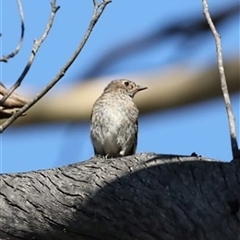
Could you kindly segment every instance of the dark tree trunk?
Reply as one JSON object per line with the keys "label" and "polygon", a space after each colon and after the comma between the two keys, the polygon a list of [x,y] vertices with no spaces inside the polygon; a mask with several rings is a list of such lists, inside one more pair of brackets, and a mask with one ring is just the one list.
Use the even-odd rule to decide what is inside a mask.
{"label": "dark tree trunk", "polygon": [[0,220],[0,239],[26,239],[53,240],[57,239],[90,240],[98,239],[105,240],[200,240],[234,240],[240,239],[240,166],[238,162],[226,163],[193,157],[147,154],[142,154],[123,158],[113,159],[94,158],[88,161],[54,169],[17,174],[7,174],[1,175],[0,201],[1,205]]}

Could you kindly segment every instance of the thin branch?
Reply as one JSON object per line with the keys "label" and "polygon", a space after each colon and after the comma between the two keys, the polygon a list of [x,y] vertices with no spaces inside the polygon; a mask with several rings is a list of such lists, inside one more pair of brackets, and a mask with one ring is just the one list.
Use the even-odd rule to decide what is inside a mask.
{"label": "thin branch", "polygon": [[56,6],[56,0],[53,0],[51,3],[51,11],[50,18],[48,22],[45,30],[42,36],[39,40],[35,39],[33,48],[32,48],[30,56],[26,66],[18,79],[14,84],[8,91],[6,95],[0,100],[0,106],[3,106],[3,104],[6,100],[21,84],[26,75],[30,69],[37,53],[42,44],[46,38],[52,27],[53,22],[56,15],[56,13],[60,7],[58,6]]}
{"label": "thin branch", "polygon": [[21,49],[24,37],[25,27],[24,20],[24,16],[21,0],[17,0],[17,3],[20,17],[21,23],[21,31],[20,38],[19,42],[17,46],[13,52],[7,55],[2,57],[1,59],[0,57],[0,62],[6,62],[11,58],[12,58],[16,55],[17,55],[20,50]]}
{"label": "thin branch", "polygon": [[203,11],[207,21],[209,25],[215,40],[217,56],[219,72],[220,76],[221,87],[224,100],[226,108],[228,119],[230,132],[231,144],[233,159],[235,159],[238,157],[240,157],[240,153],[238,147],[237,139],[235,122],[234,115],[232,110],[231,103],[227,86],[225,73],[223,63],[222,49],[221,44],[221,40],[220,36],[217,31],[212,20],[209,12],[207,0],[202,0],[203,6]]}
{"label": "thin branch", "polygon": [[77,57],[83,48],[87,41],[95,25],[99,19],[108,3],[112,2],[110,1],[112,0],[103,0],[100,4],[94,5],[94,10],[92,18],[86,31],[76,50],[70,58],[69,60],[62,68],[52,81],[34,98],[31,100],[22,108],[7,120],[0,126],[0,133],[1,133],[9,126],[20,116],[30,108],[37,102],[55,85],[65,74]]}

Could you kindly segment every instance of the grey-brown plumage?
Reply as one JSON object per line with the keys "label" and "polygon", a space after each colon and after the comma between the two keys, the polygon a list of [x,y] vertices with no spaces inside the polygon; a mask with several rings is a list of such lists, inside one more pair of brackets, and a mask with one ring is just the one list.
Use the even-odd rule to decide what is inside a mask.
{"label": "grey-brown plumage", "polygon": [[131,155],[136,153],[138,129],[138,119],[139,111],[136,105],[132,100],[136,93],[147,88],[140,86],[129,80],[125,79],[113,80],[108,84],[103,93],[95,102],[92,110],[90,132],[95,155],[98,155],[110,157],[115,157]]}

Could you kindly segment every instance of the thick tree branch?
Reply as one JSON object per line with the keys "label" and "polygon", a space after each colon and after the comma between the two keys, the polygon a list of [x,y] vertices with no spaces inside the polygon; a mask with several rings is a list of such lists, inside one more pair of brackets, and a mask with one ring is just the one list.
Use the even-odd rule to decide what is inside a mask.
{"label": "thick tree branch", "polygon": [[104,240],[108,239],[125,240],[174,240],[178,239],[191,240],[229,240],[238,239],[240,231],[240,166],[237,162],[227,163],[194,157],[150,154],[142,154],[123,158],[113,159],[92,158],[88,161],[54,169],[26,173],[1,175],[1,186],[0,199],[1,203],[0,226],[0,239],[59,239]]}
{"label": "thick tree branch", "polygon": [[215,40],[217,56],[219,72],[220,76],[220,80],[223,97],[225,103],[227,114],[229,125],[230,134],[231,144],[233,159],[237,159],[238,157],[240,160],[240,151],[238,148],[237,138],[235,122],[233,111],[231,105],[226,78],[223,63],[222,49],[221,44],[221,40],[220,36],[215,27],[210,15],[207,0],[202,0],[203,4],[203,11],[207,21],[209,25]]}
{"label": "thick tree branch", "polygon": [[[149,87],[148,91],[135,98],[136,102],[140,109],[142,115],[150,113],[176,109],[182,107],[186,107],[192,104],[200,103],[204,101],[208,101],[222,96],[221,90],[219,86],[219,75],[217,66],[213,66],[201,71],[191,71],[188,66],[180,64],[169,67],[168,69],[151,71],[144,73],[127,74],[126,77]],[[119,76],[105,76],[100,78],[90,79],[81,83],[66,87],[62,90],[53,94],[48,95],[32,108],[28,111],[27,116],[18,120],[14,126],[44,123],[67,122],[77,122],[77,123],[89,121],[91,110],[94,102],[101,93],[105,85],[113,79]],[[239,59],[233,59],[225,62],[225,69],[228,75],[228,86],[231,94],[240,92],[239,77]],[[84,104],[82,100],[84,98]]]}

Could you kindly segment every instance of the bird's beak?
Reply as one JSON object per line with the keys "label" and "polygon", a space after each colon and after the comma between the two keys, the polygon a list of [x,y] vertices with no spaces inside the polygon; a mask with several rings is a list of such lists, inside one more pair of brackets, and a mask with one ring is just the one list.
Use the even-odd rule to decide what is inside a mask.
{"label": "bird's beak", "polygon": [[147,89],[148,89],[148,87],[137,85],[137,91],[141,91]]}

